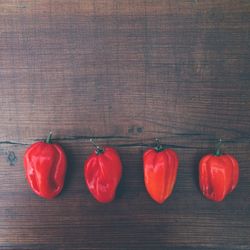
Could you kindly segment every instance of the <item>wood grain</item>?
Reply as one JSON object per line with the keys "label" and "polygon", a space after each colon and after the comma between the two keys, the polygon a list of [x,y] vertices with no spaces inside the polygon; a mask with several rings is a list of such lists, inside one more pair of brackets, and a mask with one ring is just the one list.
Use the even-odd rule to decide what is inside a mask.
{"label": "wood grain", "polygon": [[[0,184],[0,249],[204,249],[250,249],[250,170],[249,166],[250,120],[250,60],[250,1],[146,1],[116,0],[56,1],[21,1],[0,1]],[[65,148],[69,161],[65,187],[61,195],[53,201],[45,201],[34,195],[25,181],[22,160],[24,152],[28,145],[45,137],[51,129],[54,134],[54,139]],[[112,145],[118,149],[124,166],[123,178],[115,202],[105,205],[96,203],[87,190],[82,174],[84,160],[93,149],[88,141],[93,136],[100,145]],[[198,188],[197,171],[198,162],[202,155],[212,150],[219,137],[224,140],[223,150],[236,156],[240,164],[240,181],[236,190],[222,202],[217,204],[203,198]],[[160,207],[150,199],[144,187],[141,156],[144,150],[151,145],[156,137],[169,146],[176,149],[181,158],[177,181],[173,195]]]}

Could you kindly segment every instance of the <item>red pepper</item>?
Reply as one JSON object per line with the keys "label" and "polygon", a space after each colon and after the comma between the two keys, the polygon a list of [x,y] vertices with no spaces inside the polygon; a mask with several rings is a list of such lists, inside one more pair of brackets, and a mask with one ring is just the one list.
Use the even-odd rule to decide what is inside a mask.
{"label": "red pepper", "polygon": [[151,148],[146,151],[143,156],[144,170],[144,180],[146,188],[149,194],[157,203],[162,204],[171,194],[173,190],[176,180],[178,165],[178,159],[177,155],[175,151],[171,149],[164,149],[162,145],[159,145],[158,139],[156,148]]}
{"label": "red pepper", "polygon": [[25,153],[24,158],[24,166],[26,174],[26,178],[32,190],[38,195],[46,199],[51,199],[58,195],[61,191],[64,184],[64,180],[66,172],[66,157],[64,152],[60,145],[51,143],[51,139],[52,133],[50,134],[45,142],[38,142],[33,144],[29,147]]}
{"label": "red pepper", "polygon": [[214,155],[212,154],[205,155],[200,161],[199,166],[199,178],[200,188],[203,194],[206,198],[217,202],[221,201],[231,192],[236,188],[238,182],[239,176],[239,168],[237,160],[233,156],[229,154],[221,154],[219,147],[220,147],[221,141],[220,142],[216,152]]}
{"label": "red pepper", "polygon": [[120,181],[122,173],[122,166],[119,155],[114,148],[109,147],[105,147],[101,148],[94,144],[93,140],[90,141],[95,145],[96,149],[88,158],[85,162],[84,167],[84,175],[87,186],[89,190],[93,196],[96,200],[102,203],[106,203],[110,202],[114,199],[117,187]]}

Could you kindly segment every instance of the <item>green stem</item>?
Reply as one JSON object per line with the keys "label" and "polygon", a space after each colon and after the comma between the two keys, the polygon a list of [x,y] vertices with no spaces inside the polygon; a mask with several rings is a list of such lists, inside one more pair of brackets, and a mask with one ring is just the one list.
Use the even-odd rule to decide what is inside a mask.
{"label": "green stem", "polygon": [[91,137],[90,141],[94,146],[96,148],[95,153],[98,155],[104,152],[104,149],[97,145]]}
{"label": "green stem", "polygon": [[215,156],[220,156],[221,154],[221,149],[222,139],[220,139],[216,146],[216,149]]}
{"label": "green stem", "polygon": [[45,142],[49,144],[53,143],[52,142],[52,133],[51,130]]}
{"label": "green stem", "polygon": [[154,148],[157,152],[159,152],[163,150],[164,148],[160,143],[159,139],[157,138],[155,138],[156,144]]}

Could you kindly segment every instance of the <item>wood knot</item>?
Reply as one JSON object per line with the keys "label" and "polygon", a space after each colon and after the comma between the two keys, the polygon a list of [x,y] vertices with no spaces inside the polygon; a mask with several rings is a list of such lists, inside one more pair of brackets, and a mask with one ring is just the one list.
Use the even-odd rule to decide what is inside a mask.
{"label": "wood knot", "polygon": [[17,159],[17,158],[15,154],[13,151],[9,151],[11,152],[8,152],[7,158],[7,162],[8,162],[10,166],[15,166]]}
{"label": "wood knot", "polygon": [[128,128],[128,133],[130,134],[143,133],[144,128],[142,127],[132,126]]}

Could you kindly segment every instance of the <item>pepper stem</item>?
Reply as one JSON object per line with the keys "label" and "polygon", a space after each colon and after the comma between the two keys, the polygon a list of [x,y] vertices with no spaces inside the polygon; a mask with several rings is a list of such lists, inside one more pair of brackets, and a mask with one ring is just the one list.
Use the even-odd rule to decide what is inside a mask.
{"label": "pepper stem", "polygon": [[164,149],[162,145],[160,144],[160,140],[157,138],[155,138],[156,144],[154,148],[157,152],[159,152],[163,150]]}
{"label": "pepper stem", "polygon": [[96,149],[95,152],[97,155],[98,155],[104,152],[104,149],[97,145],[91,137],[90,141]]}
{"label": "pepper stem", "polygon": [[45,141],[46,143],[51,144],[52,142],[52,133],[51,130],[48,136]]}
{"label": "pepper stem", "polygon": [[220,137],[218,144],[217,142],[216,149],[215,156],[220,156],[221,154],[221,148],[222,140]]}

